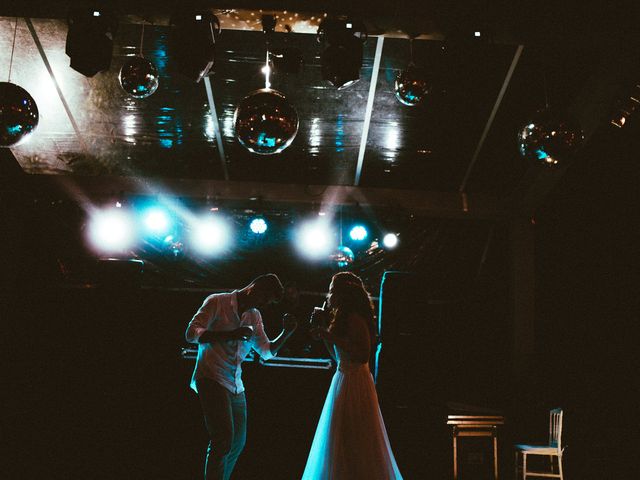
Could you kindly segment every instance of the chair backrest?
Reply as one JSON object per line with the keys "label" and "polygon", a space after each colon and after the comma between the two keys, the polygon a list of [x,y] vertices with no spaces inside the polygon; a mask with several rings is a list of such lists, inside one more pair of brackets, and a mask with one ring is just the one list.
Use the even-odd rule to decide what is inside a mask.
{"label": "chair backrest", "polygon": [[561,441],[563,418],[563,411],[561,408],[558,408],[550,410],[549,422],[550,420],[549,431],[549,445],[558,449],[560,453],[562,450],[562,445]]}

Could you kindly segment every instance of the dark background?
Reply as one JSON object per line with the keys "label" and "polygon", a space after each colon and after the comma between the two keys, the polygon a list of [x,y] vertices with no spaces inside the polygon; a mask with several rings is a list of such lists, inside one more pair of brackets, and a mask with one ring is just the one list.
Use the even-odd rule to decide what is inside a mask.
{"label": "dark background", "polygon": [[[413,334],[403,344],[399,337],[384,338],[379,390],[382,409],[400,469],[407,479],[449,478],[451,443],[445,420],[451,402],[499,411],[508,419],[500,434],[502,478],[512,478],[513,442],[546,441],[548,409],[564,407],[567,479],[635,479],[633,441],[638,437],[637,344],[640,274],[639,244],[640,125],[636,114],[622,130],[604,121],[613,100],[640,67],[635,47],[608,35],[635,27],[637,5],[623,3],[597,8],[572,1],[544,9],[530,2],[499,2],[498,15],[528,46],[482,153],[470,186],[472,192],[488,192],[507,199],[526,171],[515,146],[515,131],[542,100],[543,83],[548,82],[552,104],[578,108],[592,125],[589,140],[529,220],[535,228],[535,354],[524,372],[513,375],[512,324],[508,220],[458,220],[418,217],[405,210],[367,212],[383,224],[395,219],[405,235],[398,253],[370,256],[352,265],[377,297],[384,271],[407,271],[396,296],[389,299],[396,313],[382,319],[383,328],[398,326]],[[197,398],[188,388],[193,363],[180,357],[185,326],[209,291],[241,287],[261,272],[274,271],[304,292],[296,313],[304,321],[313,305],[319,305],[334,267],[306,267],[279,245],[250,250],[221,265],[163,261],[149,249],[138,253],[146,259],[144,274],[109,270],[83,245],[84,212],[68,194],[24,173],[56,173],[50,163],[0,150],[0,239],[2,355],[2,476],[11,479],[199,479],[206,440]],[[438,109],[405,115],[392,100],[392,73],[406,62],[406,41],[388,39],[372,128],[373,133],[363,180],[368,185],[456,190],[516,45],[462,49],[448,57],[449,95],[440,95]],[[248,363],[245,368],[249,415],[249,441],[237,467],[237,479],[294,479],[300,476],[331,377],[330,371],[270,368]],[[94,81],[106,88],[92,99],[106,100],[113,136],[96,133],[94,156],[75,159],[76,138],[65,134],[55,146],[71,159],[64,173],[129,173],[127,155],[146,159],[133,172],[152,176],[220,178],[214,145],[192,132],[198,141],[171,149],[157,141],[155,126],[135,149],[122,140],[120,117],[124,94],[114,87],[115,69]],[[288,181],[349,183],[354,160],[336,148],[337,113],[346,108],[333,92],[324,92],[331,100],[320,119],[323,149],[314,152],[307,146],[309,123],[286,157]],[[244,60],[232,66],[222,63],[215,83],[253,70],[262,54],[260,32],[233,32],[225,37]],[[260,166],[228,136],[232,180],[274,179],[276,170]],[[410,135],[395,153],[380,143],[390,111]],[[365,49],[364,77],[349,102],[362,107],[373,50],[372,42]],[[465,470],[468,478],[486,478],[487,456],[466,456],[477,461]],[[228,117],[236,100],[249,90],[249,85],[227,90],[221,113]],[[192,93],[175,119],[192,118],[190,108],[205,100],[202,88]],[[303,355],[309,342],[303,327],[292,340],[290,354]],[[345,126],[351,154],[356,150],[361,117]],[[461,25],[452,6],[438,20],[443,31]],[[277,334],[281,308],[263,312],[270,335]],[[3,15],[30,15],[28,2],[10,3]],[[120,47],[138,42],[135,26],[121,29]],[[430,60],[441,45],[427,41],[417,53],[420,60]],[[320,84],[315,59],[304,74]],[[177,81],[164,92],[171,98],[186,85]],[[32,39],[21,24],[19,32],[29,53]],[[307,82],[291,81],[287,88],[308,91]],[[157,26],[154,37],[163,45],[167,28]],[[454,75],[461,65],[478,75]],[[400,160],[386,172],[387,157]],[[285,225],[293,211],[279,212]],[[101,141],[115,143],[113,149],[103,149]],[[425,125],[434,127],[425,143]],[[16,61],[29,60],[19,49]],[[398,1],[396,11],[412,4]],[[45,31],[48,22],[34,23]],[[133,112],[143,118],[145,107]],[[431,151],[426,160],[418,150]]]}

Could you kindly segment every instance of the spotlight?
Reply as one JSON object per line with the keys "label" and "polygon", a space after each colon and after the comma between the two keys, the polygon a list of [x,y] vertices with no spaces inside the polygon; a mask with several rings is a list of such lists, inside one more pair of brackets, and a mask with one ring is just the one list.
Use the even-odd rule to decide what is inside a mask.
{"label": "spotlight", "polygon": [[194,250],[199,253],[206,256],[219,254],[225,251],[229,247],[231,238],[231,230],[230,226],[223,218],[216,214],[208,214],[192,222],[191,228],[191,240]]}
{"label": "spotlight", "polygon": [[385,248],[392,249],[396,247],[398,243],[398,237],[396,234],[392,233],[387,233],[383,238],[383,244]]}
{"label": "spotlight", "polygon": [[66,53],[70,58],[70,67],[88,77],[93,77],[96,73],[108,70],[111,64],[113,44],[113,37],[117,28],[117,22],[114,14],[107,10],[92,8],[79,8],[71,11],[68,18],[68,31],[66,41]]}
{"label": "spotlight", "polygon": [[171,225],[171,220],[169,214],[163,209],[159,207],[151,207],[144,211],[142,220],[146,231],[154,235],[162,236],[167,234],[169,232]]}
{"label": "spotlight", "polygon": [[215,44],[221,31],[219,19],[211,13],[206,11],[198,12],[191,11],[186,13],[181,12],[173,15],[172,20],[174,27],[170,38],[171,62],[172,69],[197,83],[204,77],[209,75],[215,60]]}
{"label": "spotlight", "polygon": [[361,241],[365,239],[367,237],[368,233],[365,227],[361,225],[355,225],[350,231],[350,238],[355,241]]}
{"label": "spotlight", "polygon": [[332,251],[335,245],[333,232],[330,227],[329,223],[323,219],[318,219],[306,223],[301,226],[295,235],[296,245],[300,253],[311,259],[316,259],[326,258]]}
{"label": "spotlight", "polygon": [[346,88],[359,80],[363,54],[363,44],[366,40],[367,36],[364,26],[361,22],[333,17],[326,17],[318,27],[317,36],[319,42],[327,45],[321,56],[321,68],[323,79],[327,80],[339,89]]}
{"label": "spotlight", "polygon": [[268,227],[266,221],[262,218],[256,218],[251,221],[250,226],[250,230],[255,234],[264,234],[266,231]]}
{"label": "spotlight", "polygon": [[111,208],[94,213],[90,219],[88,231],[91,244],[99,251],[106,253],[114,253],[131,247],[134,242],[134,235],[135,231],[133,218],[129,212],[121,208]]}

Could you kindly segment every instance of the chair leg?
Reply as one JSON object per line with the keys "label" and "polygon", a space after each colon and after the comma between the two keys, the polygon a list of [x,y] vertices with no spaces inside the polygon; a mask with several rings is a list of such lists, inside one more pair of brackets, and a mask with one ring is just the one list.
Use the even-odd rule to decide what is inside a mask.
{"label": "chair leg", "polygon": [[527,456],[526,452],[523,452],[523,480],[526,480],[527,474]]}
{"label": "chair leg", "polygon": [[558,457],[558,465],[560,477],[560,480],[564,480],[563,477],[563,470],[562,461],[562,457],[560,454]]}

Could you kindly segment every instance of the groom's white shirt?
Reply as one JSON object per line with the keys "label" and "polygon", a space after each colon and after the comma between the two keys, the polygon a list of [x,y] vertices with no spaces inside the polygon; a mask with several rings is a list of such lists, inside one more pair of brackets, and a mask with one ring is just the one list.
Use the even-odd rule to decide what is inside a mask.
{"label": "groom's white shirt", "polygon": [[[185,336],[188,342],[198,344],[198,353],[190,387],[197,392],[196,379],[201,378],[208,378],[214,380],[234,394],[238,394],[244,391],[244,387],[241,376],[242,372],[241,364],[252,348],[258,352],[263,359],[267,360],[273,357],[270,348],[270,342],[265,332],[260,312],[254,308],[247,310],[239,317],[236,291],[229,293],[214,294],[207,297],[200,308],[189,323]],[[254,333],[250,340],[246,341],[239,340],[219,341],[208,343],[198,343],[199,337],[206,331],[231,331],[241,326],[253,326]]]}

